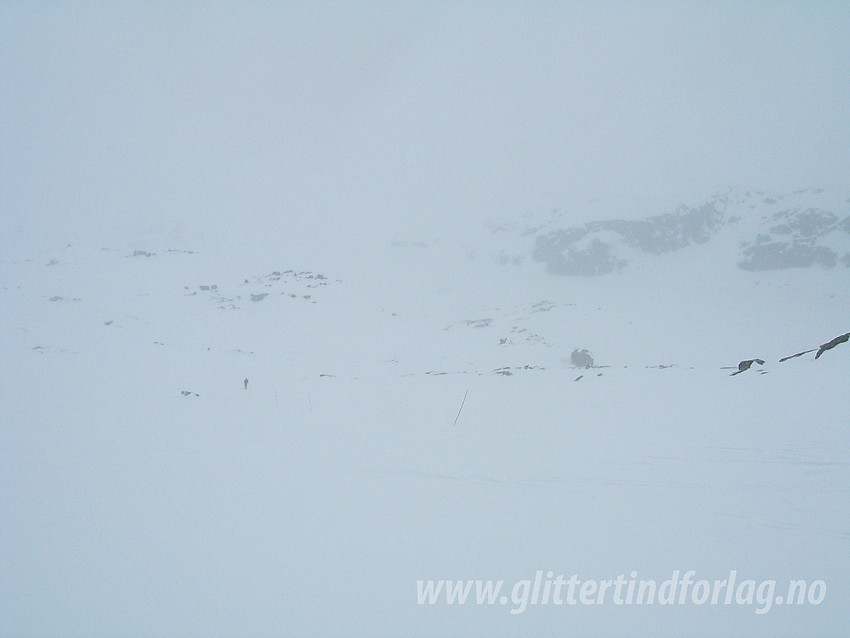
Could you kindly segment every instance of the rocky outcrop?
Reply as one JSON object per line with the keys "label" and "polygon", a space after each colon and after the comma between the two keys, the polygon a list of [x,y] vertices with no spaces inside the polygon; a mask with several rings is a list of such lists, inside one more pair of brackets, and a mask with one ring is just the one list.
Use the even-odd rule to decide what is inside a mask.
{"label": "rocky outcrop", "polygon": [[752,359],[741,361],[738,365],[738,370],[729,376],[734,376],[750,369],[753,364],[764,365],[764,360],[758,359]]}
{"label": "rocky outcrop", "polygon": [[818,359],[824,352],[833,348],[842,343],[844,343],[850,340],[850,333],[846,333],[837,337],[826,343],[821,345],[818,350],[815,356],[815,359]]}
{"label": "rocky outcrop", "polygon": [[826,268],[834,268],[840,259],[836,251],[822,244],[825,239],[834,233],[850,235],[850,216],[840,220],[834,213],[809,208],[784,210],[765,220],[768,227],[758,234],[755,240],[744,244],[742,248],[743,259],[738,265],[742,270],[755,271],[772,270],[788,268],[807,268],[817,264]]}
{"label": "rocky outcrop", "polygon": [[641,220],[612,220],[592,222],[578,227],[552,231],[547,234],[538,236],[532,258],[546,264],[548,271],[559,274],[588,276],[606,274],[627,266],[627,261],[616,256],[615,248],[617,244],[655,255],[672,252],[693,244],[706,243],[723,223],[723,214],[715,200],[697,209],[682,206],[674,212]]}
{"label": "rocky outcrop", "polygon": [[809,349],[811,350],[807,350],[788,356],[784,357],[779,360],[780,363],[795,358],[797,358],[804,355],[814,351],[816,349]]}
{"label": "rocky outcrop", "polygon": [[[536,235],[531,255],[533,260],[544,263],[548,272],[572,276],[598,276],[620,271],[629,265],[629,260],[645,255],[663,255],[708,242],[723,232],[724,241],[735,241],[738,251],[737,266],[744,271],[760,271],[818,266],[830,269],[840,265],[850,268],[850,217],[847,213],[847,202],[837,203],[820,199],[822,190],[796,192],[787,196],[765,197],[759,193],[735,194],[731,192],[717,196],[700,207],[681,206],[671,213],[634,220],[615,219],[596,221],[573,227],[559,227],[568,217],[562,216],[521,231],[519,236]],[[496,259],[501,264],[510,263],[508,259]],[[499,230],[509,232],[514,228],[506,227]],[[521,254],[513,262],[521,264]]]}
{"label": "rocky outcrop", "polygon": [[818,359],[823,353],[834,348],[839,344],[847,342],[850,338],[850,333],[845,333],[847,334],[840,335],[816,348],[810,349],[788,356],[782,358],[778,361],[783,362],[800,357],[806,354],[817,351],[814,359]]}

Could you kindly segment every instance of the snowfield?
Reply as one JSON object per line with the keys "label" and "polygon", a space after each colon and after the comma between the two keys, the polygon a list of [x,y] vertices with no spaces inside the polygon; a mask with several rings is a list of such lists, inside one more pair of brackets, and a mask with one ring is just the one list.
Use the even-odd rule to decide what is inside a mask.
{"label": "snowfield", "polygon": [[[629,265],[600,277],[560,276],[532,258],[535,234],[478,232],[455,236],[380,238],[358,246],[282,239],[249,250],[164,232],[52,246],[20,233],[0,262],[3,380],[0,396],[0,632],[4,635],[145,635],[416,636],[463,635],[837,636],[847,628],[850,465],[847,408],[850,344],[778,363],[780,358],[813,348],[849,330],[850,268],[844,265],[750,271],[735,264],[769,205],[740,198],[742,225],[724,226],[711,240],[664,254],[630,253],[609,239]],[[539,570],[600,580],[633,573],[662,582],[676,569],[712,581],[736,570],[740,579],[777,580],[777,595],[791,579],[825,582],[827,595],[819,605],[774,605],[767,613],[755,614],[756,605],[530,605],[518,615],[513,604],[418,604],[417,579],[504,579],[506,589]],[[573,368],[569,353],[585,347],[593,353],[594,368]],[[838,231],[827,240],[840,258],[849,237]],[[766,361],[732,377],[741,359]],[[846,201],[831,211],[846,218]]]}

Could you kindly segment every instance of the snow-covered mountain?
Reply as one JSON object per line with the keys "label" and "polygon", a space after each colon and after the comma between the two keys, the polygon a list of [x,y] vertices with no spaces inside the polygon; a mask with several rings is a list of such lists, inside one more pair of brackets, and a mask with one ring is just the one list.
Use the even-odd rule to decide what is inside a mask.
{"label": "snow-covered mountain", "polygon": [[[535,239],[530,255],[533,260],[545,263],[548,271],[556,274],[594,276],[616,272],[648,255],[663,255],[712,241],[736,246],[737,267],[751,271],[759,271],[818,266],[833,268],[840,264],[850,268],[850,200],[821,189],[799,191],[785,195],[772,195],[750,191],[740,193],[733,190],[717,195],[700,206],[681,205],[674,212],[637,219],[616,219],[593,221],[578,226],[566,225],[563,220],[570,217],[569,211],[554,211],[547,217],[528,220],[523,224],[500,224],[493,227],[494,232],[510,232]],[[496,258],[500,264],[518,263],[529,254],[524,252],[512,254],[503,248]]]}
{"label": "snow-covered mountain", "polygon": [[[497,221],[466,236],[400,237],[358,245],[343,255],[322,244],[280,243],[279,250],[247,253],[164,232],[94,244],[37,245],[25,232],[0,265],[5,372],[0,433],[3,537],[0,633],[8,635],[447,635],[587,635],[770,635],[830,635],[845,622],[850,583],[843,560],[850,538],[847,401],[850,343],[779,362],[787,356],[815,348],[850,330],[850,211],[847,194],[812,190],[784,195],[731,191],[657,216],[631,210],[594,219],[578,209]],[[677,569],[710,580],[726,578],[825,581],[827,596],[819,605],[775,605],[756,615],[757,605],[538,605],[514,615],[515,604],[418,605],[417,579],[533,579],[536,570],[603,580],[634,572],[661,582]],[[591,352],[593,367],[575,366],[571,352]],[[763,360],[733,377],[741,360]]]}

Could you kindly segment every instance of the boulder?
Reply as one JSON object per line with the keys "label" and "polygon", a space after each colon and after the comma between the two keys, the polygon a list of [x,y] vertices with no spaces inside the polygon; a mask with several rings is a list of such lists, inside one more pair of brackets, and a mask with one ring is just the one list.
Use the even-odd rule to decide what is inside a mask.
{"label": "boulder", "polygon": [[586,349],[579,350],[575,349],[571,354],[570,360],[573,366],[580,368],[585,368],[585,369],[593,367],[594,363],[592,354]]}

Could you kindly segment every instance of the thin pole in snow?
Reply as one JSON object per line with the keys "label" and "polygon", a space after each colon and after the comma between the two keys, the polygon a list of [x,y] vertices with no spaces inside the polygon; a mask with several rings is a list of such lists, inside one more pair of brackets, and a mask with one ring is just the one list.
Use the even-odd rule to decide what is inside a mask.
{"label": "thin pole in snow", "polygon": [[455,427],[456,424],[460,415],[466,399],[468,394],[468,388],[467,391],[466,391],[459,409],[454,421],[452,427]]}

